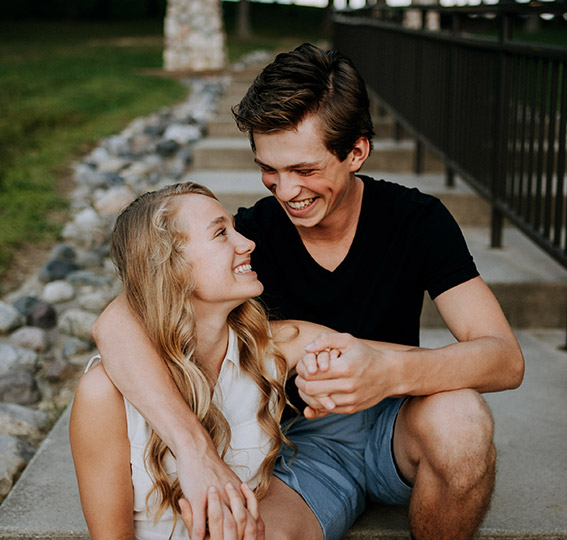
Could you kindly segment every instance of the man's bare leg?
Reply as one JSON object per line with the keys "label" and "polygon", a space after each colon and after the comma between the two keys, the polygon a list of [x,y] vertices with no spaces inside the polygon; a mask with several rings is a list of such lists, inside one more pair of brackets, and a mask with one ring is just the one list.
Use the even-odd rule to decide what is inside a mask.
{"label": "man's bare leg", "polygon": [[274,477],[267,495],[259,502],[260,514],[265,524],[265,540],[323,540],[323,534],[320,524],[312,511],[300,495],[279,479]]}
{"label": "man's bare leg", "polygon": [[394,437],[394,452],[401,474],[414,485],[409,510],[410,525],[413,536],[416,540],[467,540],[473,538],[489,507],[494,487],[496,454],[493,442],[493,420],[488,406],[479,394],[471,390],[460,390],[410,399],[402,407],[397,420]]}

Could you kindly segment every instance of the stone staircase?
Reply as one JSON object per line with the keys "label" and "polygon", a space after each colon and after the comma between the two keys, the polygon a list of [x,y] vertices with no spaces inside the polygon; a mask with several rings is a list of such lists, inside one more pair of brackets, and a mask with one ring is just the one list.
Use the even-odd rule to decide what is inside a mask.
{"label": "stone staircase", "polygon": [[[431,155],[426,156],[424,174],[417,176],[411,173],[415,149],[410,140],[395,141],[393,121],[380,115],[375,121],[377,135],[373,155],[362,172],[371,176],[417,187],[442,199],[461,225],[481,273],[500,301],[521,343],[527,363],[525,382],[519,390],[487,396],[496,420],[496,441],[499,452],[499,473],[492,507],[480,531],[480,538],[500,540],[567,539],[567,386],[566,353],[558,348],[565,343],[567,300],[567,272],[511,227],[505,229],[503,250],[489,248],[489,206],[458,179],[455,188],[445,188],[441,163]],[[0,509],[0,540],[89,538],[82,515],[67,438],[68,410],[45,441]],[[235,127],[230,114],[230,106],[238,102],[250,83],[255,72],[246,71],[233,74],[233,82],[220,104],[218,116],[209,126],[208,137],[194,146],[194,165],[188,177],[210,187],[231,212],[266,195],[247,140]],[[409,538],[406,509],[372,504],[344,538],[350,540],[376,539],[405,540]],[[424,307],[422,346],[436,347],[453,341],[429,300]]]}

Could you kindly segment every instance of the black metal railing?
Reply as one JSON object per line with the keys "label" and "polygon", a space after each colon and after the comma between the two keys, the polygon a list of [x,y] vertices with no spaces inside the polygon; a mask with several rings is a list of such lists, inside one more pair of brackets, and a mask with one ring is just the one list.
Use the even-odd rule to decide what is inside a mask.
{"label": "black metal railing", "polygon": [[[508,219],[561,264],[567,268],[566,156],[567,90],[567,48],[534,45],[509,41],[510,18],[529,8],[519,6],[455,9],[420,8],[422,13],[435,9],[454,23],[449,29],[440,31],[412,30],[399,25],[403,14],[399,9],[366,9],[362,18],[358,12],[336,15],[333,27],[333,46],[351,57],[370,87],[382,104],[419,142],[432,148],[447,164],[447,177],[449,184],[456,172],[492,204],[492,246],[501,246],[504,217]],[[461,34],[459,21],[468,14],[484,13],[488,10],[501,21],[499,36],[490,39]],[[545,6],[546,11],[561,12],[563,3]]]}

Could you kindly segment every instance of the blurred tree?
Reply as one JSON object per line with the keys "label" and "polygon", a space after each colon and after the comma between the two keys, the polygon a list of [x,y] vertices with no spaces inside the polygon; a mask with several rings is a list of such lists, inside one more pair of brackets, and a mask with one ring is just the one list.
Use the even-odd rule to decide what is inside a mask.
{"label": "blurred tree", "polygon": [[237,37],[244,40],[249,39],[252,37],[250,18],[250,4],[249,0],[239,0],[238,16],[237,25]]}

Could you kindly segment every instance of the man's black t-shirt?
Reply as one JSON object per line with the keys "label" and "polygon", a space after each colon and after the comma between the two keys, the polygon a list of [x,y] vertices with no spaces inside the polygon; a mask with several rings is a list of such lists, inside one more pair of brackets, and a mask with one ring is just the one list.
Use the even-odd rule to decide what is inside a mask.
{"label": "man's black t-shirt", "polygon": [[[274,197],[265,197],[249,209],[240,208],[236,216],[236,228],[257,244],[252,256],[252,265],[264,287],[262,298],[269,311],[270,318],[304,320],[321,324],[340,332],[347,332],[359,338],[419,346],[419,322],[425,290],[433,298],[453,287],[479,275],[457,223],[437,198],[393,183],[360,176],[365,184],[359,222],[351,248],[342,262],[332,273],[316,263],[304,246],[296,229]],[[289,399],[301,411],[304,405],[292,380],[285,386]],[[293,415],[287,410],[284,419]]]}
{"label": "man's black t-shirt", "polygon": [[419,342],[419,322],[425,290],[434,298],[449,289],[479,275],[458,225],[440,201],[436,198],[396,184],[361,176],[365,186],[357,231],[347,256],[334,271],[328,271],[315,262],[304,246],[296,229],[274,197],[264,198],[248,209],[239,209],[236,218],[237,229],[257,244],[252,256],[252,264],[265,288],[262,297],[273,318],[305,320],[322,324],[337,331],[352,333],[355,337],[418,346]]}

